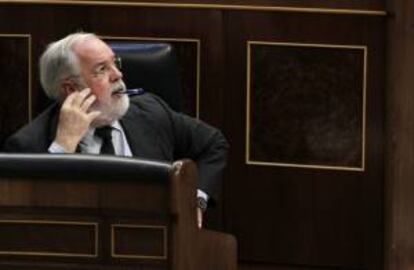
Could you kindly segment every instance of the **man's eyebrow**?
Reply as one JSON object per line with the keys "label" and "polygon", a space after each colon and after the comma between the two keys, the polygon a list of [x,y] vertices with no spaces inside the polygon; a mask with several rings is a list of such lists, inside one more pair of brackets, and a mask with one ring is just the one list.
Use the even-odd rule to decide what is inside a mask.
{"label": "man's eyebrow", "polygon": [[108,60],[103,60],[93,65],[93,68],[97,68],[98,67],[106,64],[110,61],[114,61],[116,59],[116,55],[113,55],[108,62]]}
{"label": "man's eyebrow", "polygon": [[101,61],[95,64],[91,67],[91,72],[96,72],[102,68],[105,68],[103,67],[107,66],[107,61]]}
{"label": "man's eyebrow", "polygon": [[104,61],[100,61],[94,64],[93,67],[97,67],[105,64],[108,62],[105,60]]}

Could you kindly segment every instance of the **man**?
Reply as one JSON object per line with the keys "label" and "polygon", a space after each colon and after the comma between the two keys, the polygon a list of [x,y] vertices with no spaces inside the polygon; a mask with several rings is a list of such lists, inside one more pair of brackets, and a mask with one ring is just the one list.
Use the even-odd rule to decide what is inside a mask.
{"label": "man", "polygon": [[198,226],[202,225],[202,211],[205,210],[207,200],[213,202],[221,173],[225,165],[228,145],[222,134],[216,129],[198,120],[171,110],[159,97],[146,93],[130,99],[126,94],[126,87],[122,79],[122,74],[117,65],[117,59],[110,47],[95,35],[90,33],[75,33],[49,45],[40,59],[40,78],[42,86],[48,96],[58,101],[56,105],[49,108],[7,140],[4,147],[7,152],[43,153],[73,153],[77,152],[95,154],[103,153],[171,161],[184,158],[190,158],[196,162],[199,171],[198,196],[199,207],[197,208]]}

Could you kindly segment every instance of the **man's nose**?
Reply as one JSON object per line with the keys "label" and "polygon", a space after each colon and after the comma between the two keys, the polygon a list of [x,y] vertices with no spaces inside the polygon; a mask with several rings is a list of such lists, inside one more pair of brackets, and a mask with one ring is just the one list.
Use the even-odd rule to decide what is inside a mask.
{"label": "man's nose", "polygon": [[123,78],[123,74],[118,68],[116,65],[112,65],[111,70],[111,79],[112,81],[116,81]]}

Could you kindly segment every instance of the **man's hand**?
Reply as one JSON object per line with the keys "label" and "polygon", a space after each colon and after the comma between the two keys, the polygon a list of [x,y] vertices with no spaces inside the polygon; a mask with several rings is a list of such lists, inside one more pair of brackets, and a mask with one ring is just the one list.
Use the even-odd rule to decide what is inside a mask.
{"label": "man's hand", "polygon": [[87,112],[97,97],[93,95],[89,95],[91,89],[87,88],[80,91],[72,92],[65,100],[62,105],[60,112],[59,119],[55,141],[57,143],[61,146],[69,153],[74,153],[78,144],[88,129],[92,121],[102,113],[98,111]]}
{"label": "man's hand", "polygon": [[203,210],[201,208],[197,207],[197,222],[198,228],[200,228],[201,229],[203,225]]}

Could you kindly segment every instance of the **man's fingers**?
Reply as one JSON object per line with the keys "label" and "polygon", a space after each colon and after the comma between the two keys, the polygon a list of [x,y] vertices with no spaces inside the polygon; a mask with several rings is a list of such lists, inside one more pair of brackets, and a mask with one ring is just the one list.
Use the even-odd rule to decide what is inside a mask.
{"label": "man's fingers", "polygon": [[74,99],[73,97],[72,105],[76,107],[80,107],[83,103],[85,99],[90,93],[90,88],[86,88],[78,92],[74,92],[76,93]]}
{"label": "man's fingers", "polygon": [[202,208],[201,210],[198,206],[197,209],[197,225],[200,230],[203,226],[203,213]]}
{"label": "man's fingers", "polygon": [[96,99],[96,96],[95,95],[91,95],[87,97],[84,101],[81,106],[81,110],[85,111],[86,112],[90,107]]}
{"label": "man's fingers", "polygon": [[88,119],[89,117],[90,122],[91,122],[97,117],[102,114],[101,113],[100,111],[91,111],[93,112],[89,112],[87,115]]}
{"label": "man's fingers", "polygon": [[66,107],[71,105],[72,104],[74,99],[76,95],[76,92],[72,92],[74,93],[69,94],[64,101],[62,105],[62,107]]}

